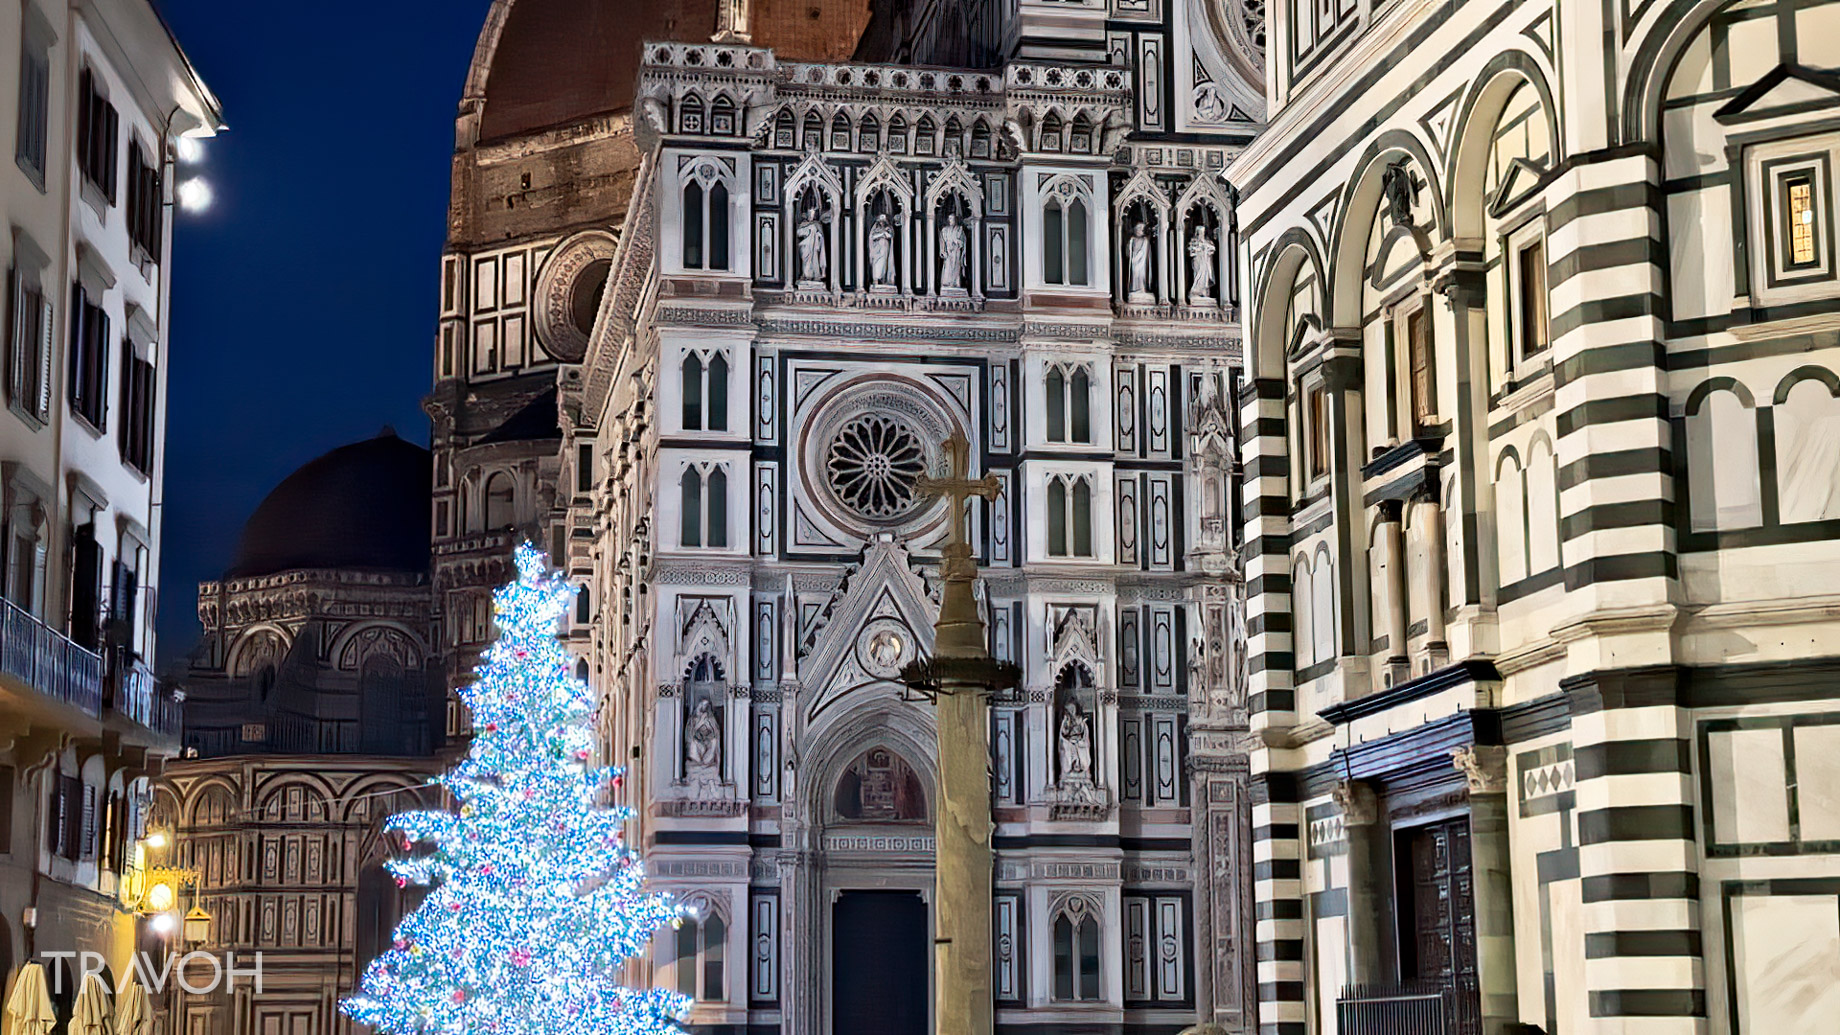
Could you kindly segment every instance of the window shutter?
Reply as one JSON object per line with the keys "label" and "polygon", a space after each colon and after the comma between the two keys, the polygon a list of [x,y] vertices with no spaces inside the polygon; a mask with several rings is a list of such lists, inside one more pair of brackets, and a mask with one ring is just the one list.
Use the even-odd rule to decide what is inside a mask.
{"label": "window shutter", "polygon": [[9,401],[22,408],[30,408],[31,402],[26,398],[27,336],[29,332],[24,281],[16,268],[8,273],[9,320],[8,325],[8,379]]}
{"label": "window shutter", "polygon": [[62,777],[61,809],[64,825],[61,837],[61,854],[66,858],[74,861],[80,857],[84,822],[84,812],[80,801],[83,789],[81,779],[75,776]]}
{"label": "window shutter", "polygon": [[79,844],[79,857],[86,859],[97,857],[97,792],[95,787],[85,785],[83,789],[81,820],[81,838]]}
{"label": "window shutter", "polygon": [[38,322],[34,330],[37,340],[37,354],[35,359],[38,369],[36,415],[41,421],[48,421],[50,414],[53,315],[52,305],[48,297],[41,292],[37,297]]}

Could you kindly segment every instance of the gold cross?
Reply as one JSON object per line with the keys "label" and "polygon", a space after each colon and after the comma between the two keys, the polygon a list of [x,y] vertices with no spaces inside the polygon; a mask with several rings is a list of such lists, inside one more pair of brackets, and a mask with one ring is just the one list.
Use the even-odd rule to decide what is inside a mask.
{"label": "gold cross", "polygon": [[916,491],[925,498],[942,497],[948,500],[950,520],[947,548],[962,547],[969,551],[964,519],[964,502],[974,495],[993,502],[1001,494],[1002,482],[995,474],[986,474],[982,479],[970,480],[971,446],[962,431],[955,430],[945,444],[947,464],[944,477],[921,476],[915,483]]}

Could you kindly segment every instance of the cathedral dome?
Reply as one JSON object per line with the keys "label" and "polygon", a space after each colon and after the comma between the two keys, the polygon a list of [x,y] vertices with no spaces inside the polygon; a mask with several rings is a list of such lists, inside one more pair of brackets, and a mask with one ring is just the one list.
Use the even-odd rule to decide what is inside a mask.
{"label": "cathedral dome", "polygon": [[245,526],[235,562],[226,573],[227,578],[255,577],[296,569],[350,569],[417,573],[428,571],[430,547],[431,458],[428,450],[401,439],[388,427],[375,438],[335,449],[294,471],[263,500]]}
{"label": "cathedral dome", "polygon": [[[706,42],[717,32],[721,0],[496,0],[475,55],[474,82],[483,82],[484,105],[479,131],[481,140],[501,139],[630,108],[637,80],[641,45],[648,41]],[[782,60],[840,61],[850,57],[870,17],[870,0],[754,0],[751,21],[753,45],[774,48]]]}

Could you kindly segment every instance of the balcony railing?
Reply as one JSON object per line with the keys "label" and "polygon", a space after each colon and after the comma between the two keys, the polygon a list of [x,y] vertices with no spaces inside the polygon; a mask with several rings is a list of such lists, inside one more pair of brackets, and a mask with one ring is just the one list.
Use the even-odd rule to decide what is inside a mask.
{"label": "balcony railing", "polygon": [[0,600],[0,670],[46,696],[73,706],[94,717],[100,717],[103,697],[103,659],[101,655],[83,648],[10,601]]}
{"label": "balcony railing", "polygon": [[1359,985],[1347,987],[1337,1004],[1337,1035],[1481,1035],[1480,1003],[1477,988],[1425,982],[1393,985]]}
{"label": "balcony railing", "polygon": [[175,737],[180,734],[182,726],[182,705],[161,692],[154,675],[144,662],[122,653],[115,666],[112,706],[118,714],[158,733]]}

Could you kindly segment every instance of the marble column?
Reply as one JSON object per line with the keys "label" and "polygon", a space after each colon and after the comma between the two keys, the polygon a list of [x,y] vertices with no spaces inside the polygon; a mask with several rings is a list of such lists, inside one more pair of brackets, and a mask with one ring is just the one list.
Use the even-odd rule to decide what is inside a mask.
{"label": "marble column", "polygon": [[1380,503],[1380,525],[1376,543],[1380,553],[1380,562],[1384,569],[1382,583],[1385,595],[1383,619],[1388,642],[1388,662],[1393,686],[1410,679],[1410,659],[1408,646],[1407,593],[1406,570],[1401,505],[1395,500]]}
{"label": "marble column", "polygon": [[1511,864],[1509,845],[1506,748],[1476,745],[1452,751],[1453,764],[1466,776],[1470,799],[1470,836],[1475,940],[1477,949],[1478,979],[1484,1035],[1500,1035],[1519,1019]]}
{"label": "marble column", "polygon": [[1393,912],[1389,899],[1390,874],[1388,829],[1380,821],[1376,798],[1371,788],[1361,781],[1337,784],[1332,793],[1343,819],[1348,855],[1347,921],[1348,925],[1348,982],[1354,985],[1386,983],[1391,980],[1393,971],[1385,918]]}
{"label": "marble column", "polygon": [[1420,573],[1426,605],[1427,646],[1431,669],[1441,668],[1448,658],[1445,618],[1446,577],[1445,546],[1442,509],[1433,491],[1413,499],[1414,525],[1425,539],[1425,572]]}

